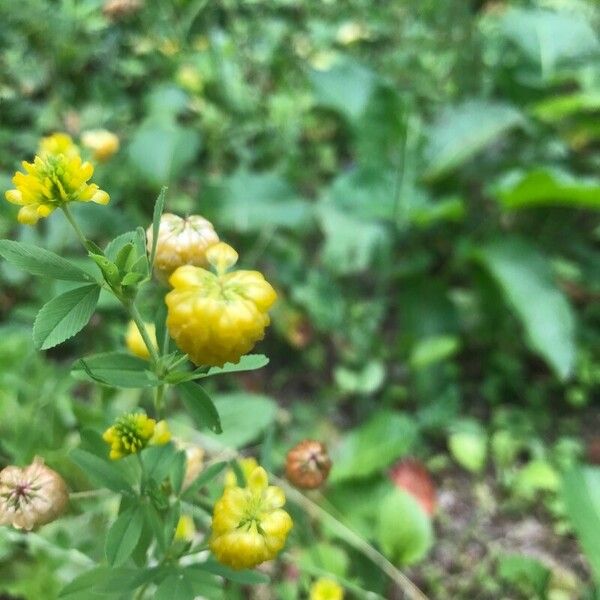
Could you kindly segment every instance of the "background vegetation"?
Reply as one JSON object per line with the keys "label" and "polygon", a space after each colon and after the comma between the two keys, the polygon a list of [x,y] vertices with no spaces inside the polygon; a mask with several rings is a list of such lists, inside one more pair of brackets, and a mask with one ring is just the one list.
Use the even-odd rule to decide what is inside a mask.
{"label": "background vegetation", "polygon": [[[600,470],[600,417],[597,404],[600,379],[600,178],[600,77],[599,8],[593,0],[551,0],[532,2],[314,0],[121,2],[132,10],[113,12],[99,0],[0,0],[0,189],[6,190],[21,158],[31,159],[41,135],[103,127],[120,135],[121,151],[97,170],[96,181],[112,195],[109,208],[75,207],[88,235],[100,243],[150,220],[159,187],[169,185],[167,209],[178,214],[200,213],[212,221],[222,237],[240,251],[242,265],[262,268],[281,294],[273,324],[260,349],[272,359],[268,367],[252,375],[222,378],[213,392],[225,429],[221,436],[195,429],[183,408],[172,428],[180,437],[200,443],[212,455],[233,446],[280,473],[287,449],[305,437],[327,440],[334,463],[328,486],[310,498],[378,549],[432,598],[600,598]],[[2,262],[0,274],[0,465],[25,463],[39,453],[79,491],[92,487],[68,456],[86,428],[103,430],[118,413],[137,403],[132,393],[88,386],[68,376],[73,357],[124,345],[125,316],[107,296],[87,329],[54,352],[34,352],[30,331],[37,308],[68,284],[52,281],[33,286],[29,276]],[[75,500],[67,516],[33,535],[0,530],[0,592],[27,599],[56,598],[61,587],[103,555],[99,537],[115,514],[110,499]],[[403,597],[388,575],[323,515],[297,508],[292,542],[283,561],[271,568],[272,584],[251,590],[234,584],[210,597],[305,598],[310,581],[325,570],[343,581],[349,597]],[[60,214],[34,228],[16,226],[14,206],[0,204],[0,237],[31,241],[67,257],[78,248]],[[395,485],[389,469],[406,456],[418,457],[435,481],[438,509],[433,519]]]}

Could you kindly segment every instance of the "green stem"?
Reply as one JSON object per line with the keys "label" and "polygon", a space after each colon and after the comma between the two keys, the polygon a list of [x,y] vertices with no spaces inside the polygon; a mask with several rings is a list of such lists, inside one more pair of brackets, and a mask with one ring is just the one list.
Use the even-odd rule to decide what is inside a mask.
{"label": "green stem", "polygon": [[76,233],[81,243],[86,251],[87,253],[87,239],[72,215],[69,208],[68,209],[68,204],[64,203],[61,207],[64,214],[70,224]]}
{"label": "green stem", "polygon": [[156,389],[154,401],[157,419],[162,419],[164,415],[164,397],[165,385],[161,384]]}
{"label": "green stem", "polygon": [[135,303],[131,302],[132,303],[124,303],[131,317],[136,324],[144,342],[151,356],[155,366],[158,364],[160,358],[158,351],[149,334],[140,313]]}

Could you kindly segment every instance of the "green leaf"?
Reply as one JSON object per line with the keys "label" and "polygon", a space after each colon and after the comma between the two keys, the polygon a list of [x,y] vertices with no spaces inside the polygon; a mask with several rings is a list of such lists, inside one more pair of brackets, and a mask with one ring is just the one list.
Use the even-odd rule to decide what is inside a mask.
{"label": "green leaf", "polygon": [[142,532],[144,519],[143,511],[137,506],[120,514],[109,530],[107,535],[105,547],[105,552],[108,563],[112,566],[120,566],[131,556],[140,538]]}
{"label": "green leaf", "polygon": [[237,372],[251,371],[261,368],[269,363],[269,359],[266,356],[257,354],[250,354],[242,356],[238,363],[226,363],[221,367],[212,367],[206,371],[206,369],[198,369],[192,372],[180,371],[176,371],[169,374],[164,380],[169,383],[180,383],[199,379],[211,376]]}
{"label": "green leaf", "polygon": [[213,397],[214,404],[220,416],[223,431],[218,437],[211,433],[206,434],[220,446],[236,448],[242,447],[261,436],[274,420],[276,415],[277,405],[271,398],[261,395],[242,392],[218,395]]}
{"label": "green leaf", "polygon": [[534,558],[528,556],[516,554],[507,554],[499,557],[498,562],[498,573],[500,577],[523,590],[523,592],[536,598],[546,598],[548,589],[552,574],[550,569]]}
{"label": "green leaf", "polygon": [[190,580],[186,578],[184,569],[169,574],[161,583],[155,593],[154,600],[193,600],[196,596]]}
{"label": "green leaf", "polygon": [[511,210],[541,206],[562,206],[576,208],[586,208],[600,210],[600,180],[588,178],[574,178],[560,171],[541,168],[529,171],[525,173],[515,174],[503,180],[493,191],[497,199],[506,209]]}
{"label": "green leaf", "polygon": [[585,90],[558,96],[553,95],[536,104],[532,110],[533,114],[538,118],[549,123],[556,123],[560,124],[564,119],[580,113],[593,113],[600,110],[600,91],[592,90]]}
{"label": "green leaf", "polygon": [[590,55],[599,50],[600,46],[597,36],[590,22],[583,14],[579,14],[575,11],[554,11],[541,9],[511,8],[505,12],[500,22],[503,35],[517,45],[530,60],[540,65],[546,75],[550,75],[556,65],[561,63]]}
{"label": "green leaf", "polygon": [[156,200],[153,212],[152,233],[153,233],[152,244],[149,259],[149,266],[150,270],[153,268],[156,252],[158,240],[159,229],[161,217],[164,211],[167,188],[163,186]]}
{"label": "green leaf", "polygon": [[448,441],[449,450],[454,459],[464,468],[474,473],[479,473],[484,468],[487,455],[487,438],[484,432],[479,427],[455,432],[450,435]]}
{"label": "green leaf", "polygon": [[562,496],[564,500],[567,514],[576,531],[578,538],[592,569],[596,583],[600,586],[600,467],[586,467],[573,469],[565,475],[562,485]]}
{"label": "green leaf", "polygon": [[510,105],[482,100],[473,99],[455,107],[447,108],[429,130],[426,152],[427,168],[424,176],[428,179],[435,179],[459,167],[502,135],[511,129],[524,123],[524,117],[518,110]]}
{"label": "green leaf", "polygon": [[94,355],[80,359],[72,365],[71,375],[78,380],[93,381],[114,387],[136,388],[154,387],[160,385],[159,381],[153,372],[149,370],[149,362],[125,352],[109,352]]}
{"label": "green leaf", "polygon": [[112,261],[116,261],[117,257],[123,248],[129,244],[135,245],[134,244],[137,234],[135,230],[124,233],[118,236],[108,243],[104,251],[105,256]]}
{"label": "green leaf", "polygon": [[275,172],[254,173],[241,168],[225,180],[222,192],[215,207],[219,214],[219,222],[240,232],[253,232],[260,231],[269,226],[296,230],[304,226],[309,222],[312,211],[311,204],[300,198],[286,180]]}
{"label": "green leaf", "polygon": [[358,273],[365,270],[371,265],[378,250],[388,241],[386,229],[377,222],[364,220],[340,210],[328,203],[319,205],[317,212],[321,227],[325,236],[325,243],[321,252],[323,262],[336,273],[343,275]]}
{"label": "green leaf", "polygon": [[178,454],[173,444],[169,443],[164,445],[146,448],[144,452],[140,454],[144,467],[144,474],[149,479],[153,479],[157,485],[160,485],[168,475]]}
{"label": "green leaf", "polygon": [[377,83],[377,76],[373,71],[351,58],[343,56],[338,58],[334,64],[327,70],[311,70],[310,77],[318,104],[336,110],[352,120],[360,117],[364,111]]}
{"label": "green leaf", "polygon": [[518,238],[507,238],[489,244],[480,250],[479,257],[500,286],[506,298],[513,308],[524,326],[529,346],[544,358],[561,380],[566,380],[573,370],[575,359],[575,319],[571,307],[563,294],[555,285],[550,267],[546,259],[533,246]]}
{"label": "green leaf", "polygon": [[412,351],[410,359],[411,367],[418,370],[447,359],[455,355],[459,348],[460,344],[460,340],[455,336],[441,335],[443,336],[432,336],[419,339]]}
{"label": "green leaf", "polygon": [[153,579],[157,573],[157,569],[114,568],[103,566],[99,566],[78,576],[63,588],[59,594],[59,598],[67,598],[73,594],[81,592],[87,592],[91,595],[100,594],[122,593],[135,590],[143,584]]}
{"label": "green leaf", "polygon": [[222,428],[219,413],[210,397],[202,387],[192,382],[185,382],[178,385],[176,389],[179,391],[182,402],[196,424],[198,428],[202,429],[207,427],[212,431],[218,434],[222,433]]}
{"label": "green leaf", "polygon": [[554,492],[560,487],[560,479],[558,473],[548,461],[541,459],[534,459],[517,472],[513,485],[515,492],[521,496],[527,498],[532,499],[538,491],[547,491]]}
{"label": "green leaf", "polygon": [[235,570],[220,564],[212,560],[210,560],[205,562],[194,566],[194,567],[208,572],[217,575],[221,576],[230,581],[243,585],[255,585],[269,583],[271,579],[265,574],[257,571],[245,570]]}
{"label": "green leaf", "polygon": [[104,582],[112,571],[111,567],[99,566],[88,571],[80,575],[74,579],[61,590],[58,597],[61,598],[80,592],[91,591],[96,587]]}
{"label": "green leaf", "polygon": [[99,297],[100,288],[97,284],[78,287],[68,291],[54,298],[44,305],[37,315],[33,326],[33,337],[35,346],[43,350],[51,348],[63,342],[76,334],[86,325],[93,314]]}
{"label": "green leaf", "polygon": [[434,535],[430,519],[415,499],[409,494],[403,490],[395,489],[390,491],[379,506],[376,531],[377,539],[384,552],[400,566],[412,564],[424,558],[433,544]]}
{"label": "green leaf", "polygon": [[147,119],[135,133],[129,147],[129,157],[143,178],[149,183],[158,187],[167,184],[170,180],[174,180],[194,159],[200,147],[200,138],[198,132],[192,129],[182,127],[172,120],[166,121],[155,119]]}
{"label": "green leaf", "polygon": [[80,449],[75,449],[70,452],[70,457],[73,462],[78,465],[90,480],[95,483],[118,493],[132,493],[133,491],[129,482],[123,473],[117,467],[114,463],[110,463],[91,453]]}
{"label": "green leaf", "polygon": [[63,280],[82,282],[93,282],[94,278],[88,273],[58,255],[34,245],[10,240],[0,240],[0,255],[13,265],[35,275]]}
{"label": "green leaf", "polygon": [[337,447],[332,449],[332,457],[335,466],[330,477],[332,482],[337,482],[347,479],[354,479],[367,477],[383,469],[399,458],[408,453],[416,440],[416,424],[406,416],[387,410],[381,410],[363,424],[348,433]]}

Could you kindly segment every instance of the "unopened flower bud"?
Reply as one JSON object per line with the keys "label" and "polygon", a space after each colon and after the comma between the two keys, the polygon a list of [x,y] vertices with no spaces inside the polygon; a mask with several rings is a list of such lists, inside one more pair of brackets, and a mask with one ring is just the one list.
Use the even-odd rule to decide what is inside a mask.
{"label": "unopened flower bud", "polygon": [[165,445],[170,441],[171,435],[165,420],[157,422],[143,413],[132,413],[123,415],[116,420],[114,424],[103,433],[103,440],[110,445],[110,459],[116,460],[130,454],[135,454],[149,445]]}
{"label": "unopened flower bud", "polygon": [[103,129],[89,130],[82,133],[81,140],[82,144],[93,152],[93,158],[98,161],[103,162],[107,160],[115,154],[119,150],[120,144],[118,136],[110,131]]}
{"label": "unopened flower bud", "polygon": [[16,528],[30,530],[54,520],[63,512],[68,502],[68,491],[65,483],[61,476],[53,470],[45,466],[42,458],[36,457],[31,465],[24,468],[13,466],[8,466],[0,472],[0,525],[9,524]]}
{"label": "unopened flower bud", "polygon": [[392,467],[390,474],[390,478],[397,487],[407,492],[413,496],[427,514],[431,516],[435,513],[437,503],[435,485],[429,473],[423,464],[415,458],[407,458],[402,460]]}
{"label": "unopened flower bud", "polygon": [[[184,219],[174,214],[164,213],[160,221],[154,266],[155,272],[158,278],[165,281],[179,267],[185,265],[204,266],[208,265],[206,253],[209,248],[220,240],[211,223],[199,215],[193,215]],[[150,252],[153,242],[153,235],[152,226],[147,229],[147,247]]]}
{"label": "unopened flower bud", "polygon": [[304,440],[298,444],[288,452],[285,469],[287,478],[294,486],[304,489],[314,489],[320,487],[328,477],[332,464],[325,445],[319,441],[309,440]]}

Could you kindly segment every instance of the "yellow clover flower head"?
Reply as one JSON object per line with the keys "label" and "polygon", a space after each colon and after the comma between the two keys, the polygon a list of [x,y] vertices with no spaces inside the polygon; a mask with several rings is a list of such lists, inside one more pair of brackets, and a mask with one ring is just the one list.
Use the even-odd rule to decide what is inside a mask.
{"label": "yellow clover flower head", "polygon": [[261,466],[252,470],[246,487],[233,486],[225,488],[223,495],[216,503],[214,507],[211,536],[209,542],[210,548],[219,562],[235,569],[251,568],[265,561],[273,559],[283,548],[287,537],[293,525],[290,515],[282,509],[285,503],[285,496],[283,490],[275,486],[269,486],[266,472]]}
{"label": "yellow clover flower head", "polygon": [[[134,321],[130,321],[127,328],[125,339],[126,345],[129,351],[136,356],[145,359],[150,359],[150,353],[147,347],[135,322]],[[155,349],[159,347],[156,339],[156,332],[155,325],[151,323],[145,323],[146,328],[154,345]]]}
{"label": "yellow clover flower head", "polygon": [[54,520],[63,512],[67,505],[69,496],[67,486],[59,474],[45,465],[43,459],[36,456],[33,463],[27,467],[21,468],[12,465],[5,468],[0,472],[0,525],[11,525],[18,529],[30,530]]}
{"label": "yellow clover flower head", "polygon": [[344,594],[343,588],[334,580],[329,578],[320,578],[311,585],[309,600],[343,600]]}
{"label": "yellow clover flower head", "polygon": [[[41,155],[36,156],[33,163],[22,161],[24,172],[17,171],[12,180],[16,188],[5,192],[6,200],[21,207],[17,217],[20,223],[33,225],[41,218],[47,217],[57,208],[74,201],[107,204],[110,196],[95,184],[87,183],[93,173],[93,166],[88,162],[83,162],[79,154],[71,154],[61,141],[57,141],[55,133],[54,139],[46,143],[47,150],[42,151]],[[56,153],[49,151],[53,149],[64,149],[67,153]]]}
{"label": "yellow clover flower head", "polygon": [[[238,460],[238,463],[244,475],[245,481],[248,482],[251,474],[259,465],[254,457],[246,457]],[[233,469],[228,469],[225,474],[224,481],[225,487],[234,487],[238,485],[237,475]]]}
{"label": "yellow clover flower head", "polygon": [[120,142],[117,135],[105,129],[96,129],[82,132],[81,141],[83,145],[92,151],[94,159],[100,162],[106,161],[119,151]]}
{"label": "yellow clover flower head", "polygon": [[[155,273],[159,279],[166,281],[177,268],[184,265],[207,266],[206,251],[210,247],[220,241],[211,222],[198,215],[193,215],[184,219],[171,213],[166,213],[161,216],[159,227],[154,266]],[[153,244],[153,236],[152,225],[146,230],[148,252],[150,252]]]}
{"label": "yellow clover flower head", "polygon": [[56,155],[63,154],[68,157],[79,156],[80,152],[78,147],[67,133],[54,133],[48,136],[43,137],[40,141],[37,154],[43,157],[47,155]]}
{"label": "yellow clover flower head", "polygon": [[110,458],[115,461],[127,455],[136,453],[149,445],[164,445],[170,441],[171,435],[166,421],[157,422],[143,413],[132,413],[123,415],[116,420],[115,424],[106,430],[103,435],[103,440],[110,445]]}
{"label": "yellow clover flower head", "polygon": [[192,362],[199,366],[221,366],[227,362],[237,363],[241,356],[249,352],[264,336],[264,332],[270,321],[268,311],[277,298],[276,292],[260,272],[240,270],[225,272],[237,262],[237,254],[233,248],[222,242],[210,247],[206,254],[207,259],[216,269],[216,273],[190,265],[179,267],[170,278],[169,282],[173,289],[166,295],[165,300],[168,308],[167,325],[171,336],[182,351],[188,354]]}

